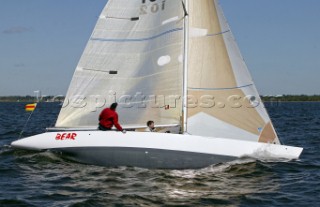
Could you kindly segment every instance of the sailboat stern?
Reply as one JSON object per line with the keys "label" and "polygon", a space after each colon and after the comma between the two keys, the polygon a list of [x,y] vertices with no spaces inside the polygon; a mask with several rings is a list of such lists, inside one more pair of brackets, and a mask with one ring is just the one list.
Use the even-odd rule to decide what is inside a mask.
{"label": "sailboat stern", "polygon": [[257,160],[268,161],[281,161],[285,160],[286,161],[295,160],[299,159],[302,153],[303,149],[304,148],[283,145],[273,144],[259,143],[260,147],[256,148],[252,153],[241,156],[242,157],[247,157],[252,158]]}

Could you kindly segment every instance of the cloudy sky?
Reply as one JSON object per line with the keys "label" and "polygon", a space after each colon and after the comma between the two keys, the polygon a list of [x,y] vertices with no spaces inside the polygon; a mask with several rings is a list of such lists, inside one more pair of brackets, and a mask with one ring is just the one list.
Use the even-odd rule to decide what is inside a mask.
{"label": "cloudy sky", "polygon": [[[0,96],[11,95],[33,95],[33,91],[38,90],[47,95],[64,95],[66,92],[76,66],[97,19],[107,0],[0,0]],[[220,0],[220,2],[259,91],[262,95],[281,94],[320,94],[320,0]]]}

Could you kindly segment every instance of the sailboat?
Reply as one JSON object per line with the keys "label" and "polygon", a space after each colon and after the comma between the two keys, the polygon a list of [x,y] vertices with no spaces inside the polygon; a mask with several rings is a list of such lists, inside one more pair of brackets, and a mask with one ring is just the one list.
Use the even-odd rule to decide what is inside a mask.
{"label": "sailboat", "polygon": [[[179,169],[201,168],[214,164],[231,161],[243,157],[250,157],[260,153],[269,158],[298,159],[303,149],[298,147],[281,145],[280,141],[269,116],[262,102],[218,1],[213,0],[109,0],[102,12],[79,62],[77,66],[63,105],[54,128],[50,128],[44,133],[12,142],[14,148],[33,150],[48,150],[61,153],[69,158],[82,163],[107,166],[132,166],[146,168]],[[122,126],[127,130],[126,134],[116,131],[97,131],[99,113],[113,102],[119,102],[118,112]],[[143,132],[148,120],[153,120],[157,127],[171,132],[165,133]]]}

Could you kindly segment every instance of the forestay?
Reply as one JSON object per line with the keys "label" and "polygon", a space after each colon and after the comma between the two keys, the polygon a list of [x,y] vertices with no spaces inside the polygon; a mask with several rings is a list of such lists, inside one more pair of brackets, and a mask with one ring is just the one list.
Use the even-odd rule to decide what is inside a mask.
{"label": "forestay", "polygon": [[56,123],[56,127],[96,127],[98,122],[98,116],[103,107],[108,107],[111,103],[116,101],[121,103],[118,109],[120,121],[123,125],[144,126],[148,120],[153,120],[160,125],[166,125],[179,124],[181,115],[182,75],[183,49],[183,20],[184,12],[181,0],[109,0],[106,6],[102,12],[76,69],[63,106]]}

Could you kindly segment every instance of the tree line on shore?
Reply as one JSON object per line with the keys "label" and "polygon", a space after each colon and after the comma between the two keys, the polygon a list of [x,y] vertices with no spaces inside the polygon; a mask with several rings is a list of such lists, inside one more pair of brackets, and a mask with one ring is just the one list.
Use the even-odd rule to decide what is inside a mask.
{"label": "tree line on shore", "polygon": [[279,96],[261,96],[261,99],[265,102],[271,102],[275,101],[284,102],[316,102],[320,101],[320,95],[279,95],[281,96],[277,95]]}
{"label": "tree line on shore", "polygon": [[[267,102],[315,102],[320,101],[320,95],[278,95],[276,96],[261,96],[262,101]],[[26,96],[4,96],[0,97],[0,102],[35,102],[37,101],[35,97],[33,96],[28,95]],[[55,97],[57,96],[46,96],[40,98],[39,102],[60,102],[64,100],[64,96]]]}
{"label": "tree line on shore", "polygon": [[0,96],[0,102],[56,102],[60,102],[64,100],[64,97],[60,96],[59,97],[53,96],[48,96],[42,97],[37,101],[37,98],[33,96],[28,95],[26,96]]}

